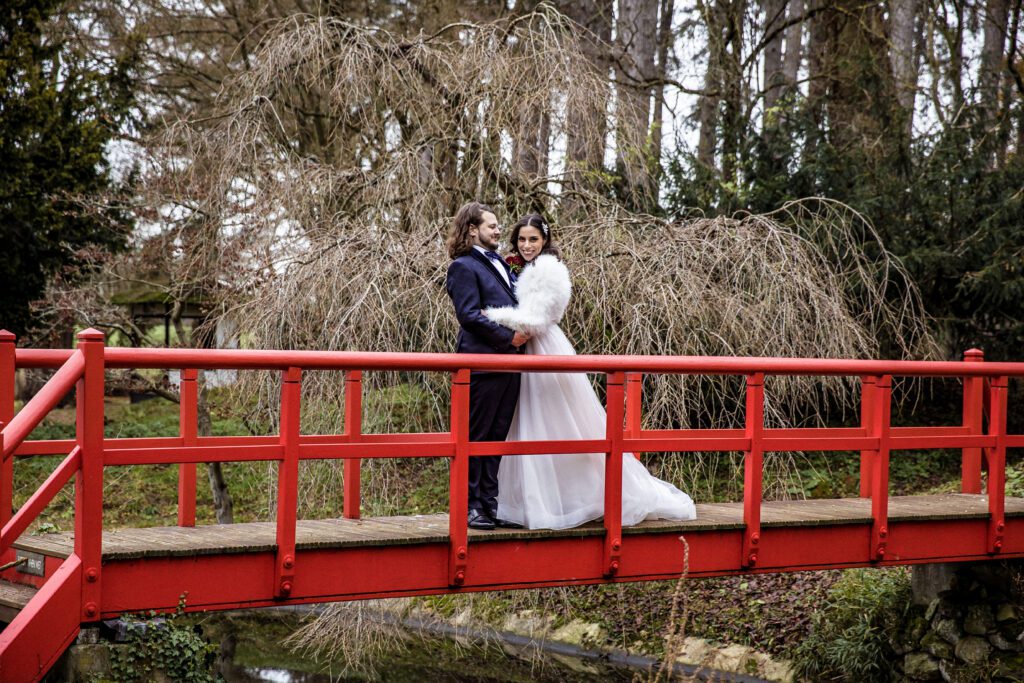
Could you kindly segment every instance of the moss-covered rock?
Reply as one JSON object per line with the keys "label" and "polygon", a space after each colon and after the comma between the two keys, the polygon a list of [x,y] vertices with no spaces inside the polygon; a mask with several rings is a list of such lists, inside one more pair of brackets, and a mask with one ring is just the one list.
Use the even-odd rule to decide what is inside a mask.
{"label": "moss-covered rock", "polygon": [[907,654],[904,659],[903,666],[904,674],[909,678],[916,681],[932,681],[941,679],[938,660],[928,654],[919,652]]}
{"label": "moss-covered rock", "polygon": [[964,621],[964,629],[968,634],[977,635],[986,635],[995,629],[995,621],[993,617],[991,608],[986,604],[981,603],[968,606],[966,617]]}
{"label": "moss-covered rock", "polygon": [[954,651],[952,646],[942,638],[935,633],[928,633],[920,640],[920,647],[924,652],[940,659],[951,659],[954,655]]}
{"label": "moss-covered rock", "polygon": [[957,643],[955,650],[956,657],[969,664],[975,664],[984,662],[992,651],[992,647],[986,639],[971,635],[961,638]]}

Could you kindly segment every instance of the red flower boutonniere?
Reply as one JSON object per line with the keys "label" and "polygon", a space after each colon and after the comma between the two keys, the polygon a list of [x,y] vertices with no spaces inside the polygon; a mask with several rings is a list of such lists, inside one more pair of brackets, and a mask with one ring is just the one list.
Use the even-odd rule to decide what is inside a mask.
{"label": "red flower boutonniere", "polygon": [[525,262],[523,258],[517,254],[513,254],[506,257],[506,263],[509,265],[512,272],[518,276],[522,271],[525,265]]}

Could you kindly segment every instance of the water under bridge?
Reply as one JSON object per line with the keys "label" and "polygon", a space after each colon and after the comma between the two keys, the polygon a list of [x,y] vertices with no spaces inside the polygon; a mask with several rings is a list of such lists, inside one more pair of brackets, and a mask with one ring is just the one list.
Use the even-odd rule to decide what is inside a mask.
{"label": "water under bridge", "polygon": [[[148,349],[106,347],[102,333],[86,329],[74,350],[17,349],[13,335],[0,331],[0,565],[14,564],[0,572],[0,617],[9,624],[0,633],[0,679],[11,682],[40,680],[85,624],[131,612],[176,609],[183,596],[186,610],[197,611],[430,594],[675,578],[684,570],[680,537],[687,539],[689,576],[987,560],[1024,556],[1024,498],[1005,497],[1006,450],[1024,447],[1024,435],[1007,434],[1007,383],[1024,375],[1024,363],[990,363],[973,350],[961,362],[709,357],[607,356],[522,356],[292,351]],[[606,453],[604,519],[571,530],[467,530],[468,461],[477,455]],[[603,439],[570,441],[469,442],[469,379],[471,370],[604,373],[607,426]],[[653,521],[625,528],[621,524],[621,459],[632,453],[688,453],[741,452],[744,458],[743,501],[697,505],[697,519],[685,522]],[[732,375],[745,380],[744,426],[730,429],[642,429],[643,376],[653,374]],[[206,369],[262,370],[281,373],[279,434],[270,436],[198,436],[197,371]],[[451,419],[446,433],[362,433],[362,375],[374,371],[427,371],[451,376]],[[180,369],[180,429],[177,437],[107,438],[103,435],[106,369]],[[360,516],[360,465],[367,458],[447,458],[450,462],[448,514],[366,518]],[[196,526],[196,464],[212,462],[267,461],[278,462],[275,522]],[[860,425],[834,428],[766,428],[763,414],[766,376],[856,377],[860,387]],[[179,466],[178,524],[166,527],[105,529],[102,520],[104,471],[110,467],[163,464]],[[796,451],[860,452],[860,498],[763,501],[762,471],[765,454]],[[892,427],[892,378],[938,377],[959,379],[963,387],[962,420],[954,426]],[[953,448],[963,451],[960,494],[889,496],[889,462],[893,452]],[[344,460],[343,518],[297,520],[299,462],[313,459]],[[300,433],[302,374],[312,370],[344,374],[344,419],[342,433],[327,436]],[[53,454],[65,456],[42,485],[16,512],[12,510],[14,460]],[[24,535],[46,506],[74,478],[74,530],[62,534]],[[27,438],[44,417],[73,389],[76,393],[76,439],[40,441]],[[55,369],[47,384],[15,415],[15,371],[19,368]]]}

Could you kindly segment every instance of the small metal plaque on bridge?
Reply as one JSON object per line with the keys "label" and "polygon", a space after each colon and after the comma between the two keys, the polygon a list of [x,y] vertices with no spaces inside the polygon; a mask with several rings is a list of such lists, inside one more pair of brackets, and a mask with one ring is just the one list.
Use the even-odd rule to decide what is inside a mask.
{"label": "small metal plaque on bridge", "polygon": [[16,560],[26,559],[27,561],[16,566],[18,572],[31,575],[40,576],[44,576],[44,566],[45,559],[44,555],[36,553],[20,550],[16,550]]}

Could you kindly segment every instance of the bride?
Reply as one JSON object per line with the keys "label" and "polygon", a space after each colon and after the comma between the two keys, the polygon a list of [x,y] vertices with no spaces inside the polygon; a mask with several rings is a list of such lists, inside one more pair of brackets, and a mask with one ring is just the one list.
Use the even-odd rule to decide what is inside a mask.
{"label": "bride", "polygon": [[[505,456],[501,461],[498,477],[497,516],[533,528],[568,528],[603,517],[605,457],[602,453]],[[575,351],[557,323],[561,320],[571,293],[570,276],[552,243],[550,227],[540,215],[534,214],[521,219],[511,230],[512,255],[509,260],[513,268],[522,267],[516,286],[519,306],[484,309],[484,313],[497,323],[532,335],[526,346],[526,353],[546,355],[575,355]],[[588,440],[605,438],[605,411],[585,374],[559,373],[523,373],[518,405],[506,440]],[[671,484],[653,477],[636,457],[624,453],[622,484],[622,525],[633,525],[647,519],[694,519],[696,515],[692,498]]]}

